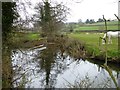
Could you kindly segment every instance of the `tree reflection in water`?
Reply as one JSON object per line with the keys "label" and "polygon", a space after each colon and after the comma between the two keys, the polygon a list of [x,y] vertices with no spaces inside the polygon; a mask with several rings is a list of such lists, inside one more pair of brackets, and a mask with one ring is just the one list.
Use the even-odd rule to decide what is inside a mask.
{"label": "tree reflection in water", "polygon": [[[85,51],[82,52],[83,48],[82,49],[82,45],[75,41],[77,43],[73,44],[72,42],[67,43],[69,42],[63,43],[61,41],[61,44],[49,43],[44,46],[40,48],[29,49],[27,50],[22,50],[22,52],[18,50],[17,49],[15,53],[13,53],[12,61],[13,59],[12,65],[14,66],[18,65],[12,69],[15,71],[14,78],[12,79],[16,80],[14,83],[14,87],[37,88],[55,88],[57,84],[58,86],[59,87],[58,83],[62,81],[58,80],[63,75],[64,77],[64,74],[71,74],[68,72],[72,69],[76,69],[71,73],[79,72],[76,74],[81,73],[80,75],[85,75],[84,71],[91,68],[92,70],[87,71],[91,73],[94,72],[93,74],[95,75],[95,72],[101,75],[105,74],[106,76],[106,72],[104,68],[102,66],[101,69],[102,70],[96,71],[96,67],[99,70],[101,65],[94,63],[95,62],[89,63],[92,61],[82,61],[82,58],[81,60],[83,54],[79,55]],[[70,76],[72,77],[66,77],[72,79],[76,77],[73,75]],[[79,71],[77,71],[77,68],[79,68]],[[82,50],[80,50],[81,48]],[[84,72],[82,72],[83,70]],[[97,66],[94,66],[95,65]]]}
{"label": "tree reflection in water", "polygon": [[[39,63],[41,67],[42,70],[45,70],[46,74],[46,87],[52,87],[55,86],[51,84],[54,84],[52,79],[50,77],[51,73],[51,69],[55,66],[52,65],[54,64],[57,52],[57,48],[54,48],[54,46],[48,44],[48,45],[45,51],[44,49],[40,54],[40,59],[41,59]],[[50,83],[50,84],[49,85],[49,83]]]}
{"label": "tree reflection in water", "polygon": [[58,75],[59,74],[63,72],[67,69],[69,68],[66,66],[71,65],[69,64],[73,61],[69,59],[71,58],[70,57],[62,51],[60,51],[64,49],[62,48],[63,49],[59,49],[59,47],[54,44],[48,44],[46,47],[46,49],[42,51],[41,52],[38,56],[40,56],[37,58],[41,60],[40,61],[39,63],[41,67],[41,69],[45,71],[46,73],[46,77],[45,82],[46,80],[46,85],[44,84],[46,88],[49,87],[49,88],[52,87],[52,88],[55,87],[56,81],[56,79]]}
{"label": "tree reflection in water", "polygon": [[[14,79],[15,81],[16,79],[16,83],[14,83],[14,86],[17,87],[21,87],[20,85],[22,81],[23,80],[18,77],[21,77],[23,74],[27,76],[25,77],[27,81],[26,80],[27,85],[26,83],[25,87],[30,87],[30,86],[33,87],[47,88],[48,87],[54,87],[56,83],[56,79],[57,75],[61,73],[65,70],[66,70],[68,65],[73,61],[71,58],[71,61],[69,56],[64,54],[64,55],[59,52],[61,52],[57,46],[52,44],[53,45],[49,44],[48,44],[45,49],[43,46],[43,49],[38,48],[38,49],[22,51],[22,52],[18,50],[17,50],[15,55],[13,52],[13,59],[12,57],[13,62],[13,66],[17,66],[16,65],[18,66],[14,68],[15,74],[16,72]],[[42,85],[38,86],[40,85],[37,86],[35,85],[34,81],[35,77],[37,80],[36,85],[38,81],[39,82],[41,82],[40,84]],[[32,86],[33,84],[34,85],[36,86],[33,86]],[[29,76],[29,80],[28,78]],[[30,84],[30,82],[30,80],[31,82]],[[22,86],[24,86],[23,84]],[[19,79],[21,80],[18,80]]]}
{"label": "tree reflection in water", "polygon": [[[68,43],[66,38],[65,40],[62,36],[57,42],[58,44],[53,43],[49,43],[46,45],[46,49],[42,51],[41,52],[38,56],[40,56],[37,58],[41,60],[40,61],[39,63],[41,67],[41,69],[45,71],[46,73],[46,87],[54,87],[55,85],[55,81],[56,81],[55,79],[59,73],[60,73],[67,69],[68,65],[70,65],[71,61],[70,59],[73,59],[69,57],[70,56],[64,53],[68,53],[71,54],[71,57],[80,58],[82,57],[82,54],[80,54],[81,52],[79,51],[82,51],[84,49],[81,43],[76,41],[75,41],[70,43],[70,42]],[[55,71],[55,72],[53,75],[52,73]],[[79,55],[77,56],[75,56],[75,55],[76,52],[76,55]],[[74,46],[73,44],[75,42]],[[68,52],[69,50],[70,52],[70,53]]]}

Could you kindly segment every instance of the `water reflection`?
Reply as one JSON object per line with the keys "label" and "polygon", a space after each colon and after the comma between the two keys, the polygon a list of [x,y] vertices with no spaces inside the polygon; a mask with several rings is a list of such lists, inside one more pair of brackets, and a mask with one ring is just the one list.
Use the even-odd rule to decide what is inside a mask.
{"label": "water reflection", "polygon": [[120,71],[117,75],[118,82],[118,86],[120,89]]}
{"label": "water reflection", "polygon": [[[37,88],[65,88],[71,85],[71,86],[75,84],[75,82],[78,83],[80,83],[81,88],[84,87],[98,87],[103,88],[108,87],[115,88],[115,85],[109,74],[100,64],[96,64],[90,61],[85,60],[84,62],[82,59],[77,59],[69,55],[64,51],[64,52],[53,44],[49,44],[46,46],[41,47],[43,48],[38,48],[26,50],[21,50],[23,51],[17,50],[13,50],[12,57],[12,64],[14,68],[13,69],[15,73],[14,72],[14,77],[13,79],[14,83],[14,87]],[[120,81],[120,75],[118,74],[119,70],[114,69],[113,70],[111,66],[112,72],[116,80],[118,80],[118,84]],[[83,81],[87,83],[83,85],[81,82]],[[92,83],[91,85],[89,84]]]}
{"label": "water reflection", "polygon": [[[58,48],[54,48],[54,46],[46,46],[48,47],[44,50],[40,52],[42,53],[40,53],[38,59],[40,59],[39,64],[43,72],[44,70],[45,74],[46,78],[45,76],[45,82],[43,84],[45,85],[42,85],[42,86],[46,85],[44,86],[47,87],[54,87],[54,82],[55,84],[54,80],[51,80],[56,78],[56,76],[54,72],[51,72],[54,67],[55,60],[57,55],[57,51],[56,53],[57,49]],[[55,78],[52,78],[53,77]]]}

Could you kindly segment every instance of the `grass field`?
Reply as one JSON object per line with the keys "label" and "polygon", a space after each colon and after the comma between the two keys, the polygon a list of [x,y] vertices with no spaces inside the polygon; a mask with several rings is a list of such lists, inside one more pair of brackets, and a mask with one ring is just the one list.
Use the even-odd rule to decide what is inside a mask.
{"label": "grass field", "polygon": [[40,36],[40,33],[36,32],[37,33],[33,32],[35,33],[30,32],[26,33],[27,32],[16,32],[14,37],[11,39],[10,40],[12,41],[9,41],[13,43],[13,47],[18,48],[16,47],[21,48],[30,48],[41,44],[45,39]]}
{"label": "grass field", "polygon": [[23,41],[26,40],[32,41],[35,40],[40,40],[41,38],[39,33],[29,33],[17,32],[16,34],[18,35],[14,38],[19,39],[22,41],[23,39]]}
{"label": "grass field", "polygon": [[27,38],[29,40],[38,40],[40,38],[40,34],[34,33],[29,33],[24,37]]}
{"label": "grass field", "polygon": [[[75,25],[77,26],[73,29],[76,31],[85,30],[105,30],[105,26],[104,22],[100,22],[98,23],[89,24],[79,25]],[[112,22],[107,22],[108,27],[107,25],[108,30],[118,30],[118,24],[117,26],[118,22],[116,21],[110,21]]]}
{"label": "grass field", "polygon": [[[88,51],[93,52],[94,52],[95,55],[99,55],[104,53],[105,51],[105,46],[104,44],[103,46],[101,41],[99,46],[99,37],[103,37],[103,34],[89,33],[91,34],[81,33],[73,33],[68,35],[70,36],[68,37],[71,37],[81,41],[84,42],[86,47]],[[118,39],[114,38],[112,39],[113,43],[112,44],[108,44],[107,49],[108,47],[108,57],[114,57],[118,56],[119,52],[118,54]]]}
{"label": "grass field", "polygon": [[28,41],[40,40],[41,38],[39,33],[28,33],[20,32],[16,32],[15,37],[14,35],[12,42],[13,40],[15,44],[16,42],[19,43],[23,42]]}

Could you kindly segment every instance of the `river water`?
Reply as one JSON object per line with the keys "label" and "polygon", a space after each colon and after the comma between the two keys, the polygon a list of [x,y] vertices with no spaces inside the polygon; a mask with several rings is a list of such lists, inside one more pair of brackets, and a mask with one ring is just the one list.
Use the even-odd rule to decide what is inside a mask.
{"label": "river water", "polygon": [[[14,83],[14,87],[27,88],[116,88],[115,84],[113,81],[113,80],[106,69],[104,69],[101,65],[104,63],[100,63],[97,61],[89,60],[77,59],[73,57],[66,53],[61,53],[58,49],[51,47],[46,47],[42,46],[44,47],[29,49],[18,49],[12,50],[12,57],[11,55],[12,60],[12,64],[14,72],[13,79]],[[112,70],[112,73],[118,85],[120,86],[120,68],[119,66],[110,64],[110,70]]]}

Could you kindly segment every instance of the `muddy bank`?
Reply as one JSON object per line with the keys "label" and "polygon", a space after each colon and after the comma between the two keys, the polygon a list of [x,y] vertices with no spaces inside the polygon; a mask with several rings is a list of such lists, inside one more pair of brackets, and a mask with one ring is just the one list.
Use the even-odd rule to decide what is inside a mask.
{"label": "muddy bank", "polygon": [[[120,65],[120,58],[115,57],[113,58],[108,58],[108,61],[106,62],[111,63],[116,63]],[[99,56],[89,57],[91,59],[96,61],[100,60],[99,61],[105,62],[105,57],[100,55]]]}

